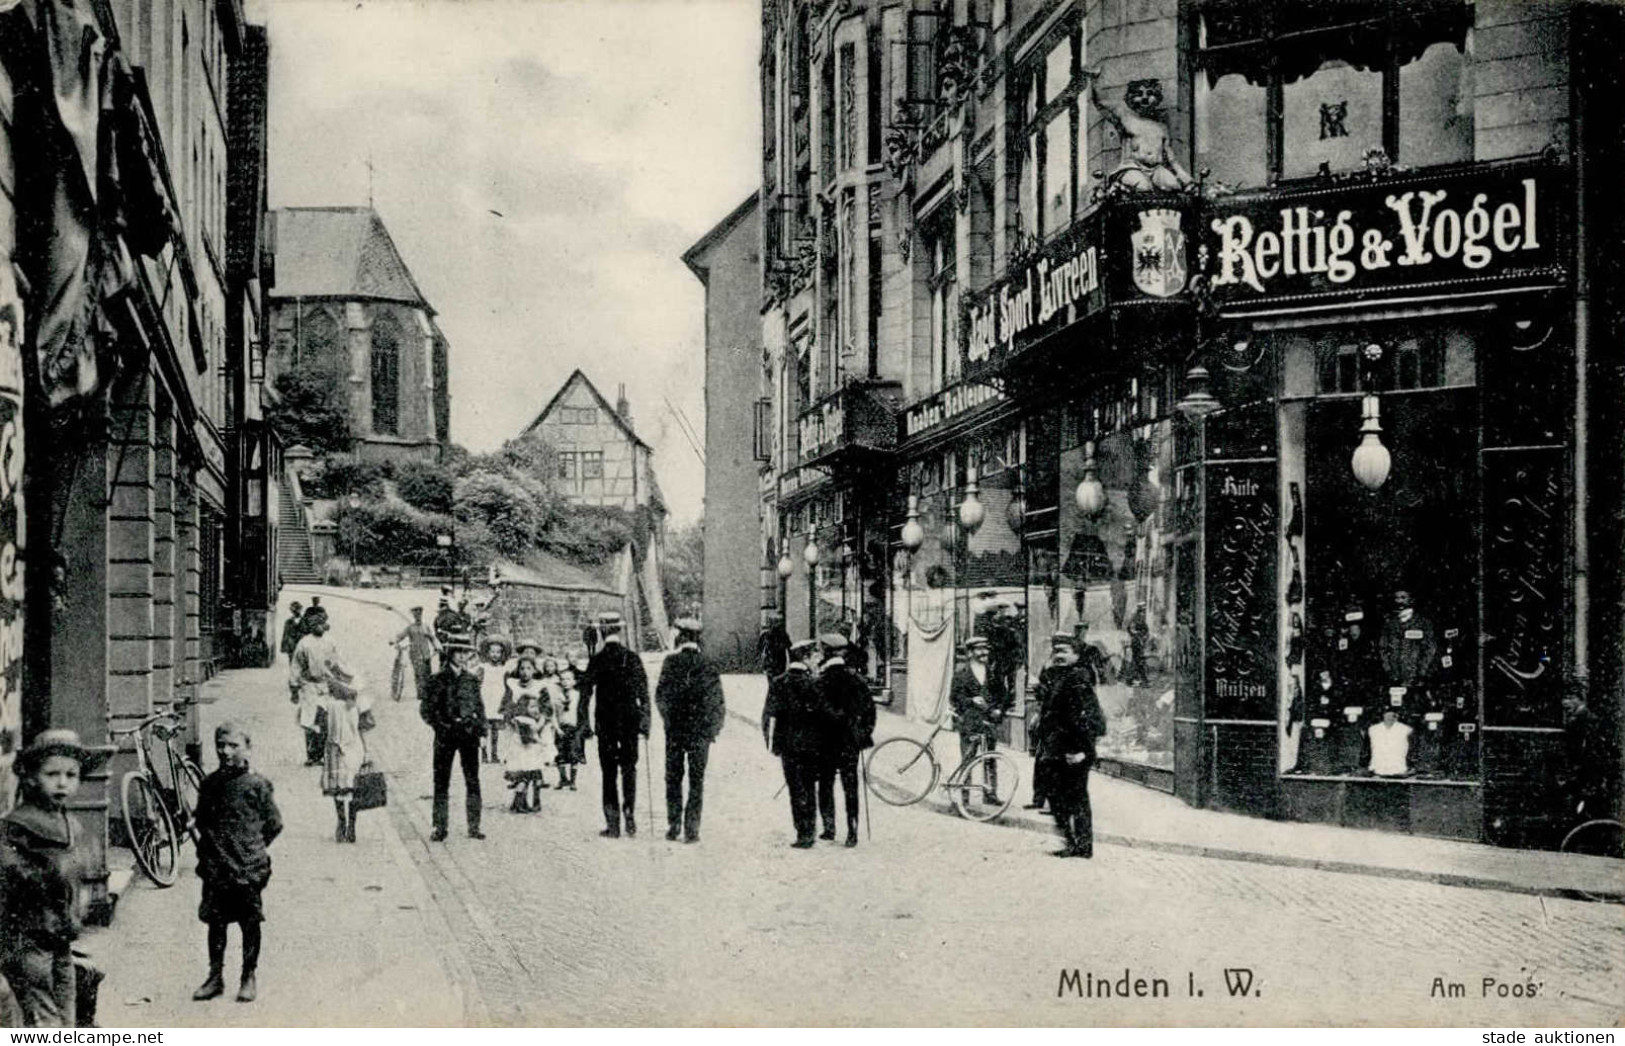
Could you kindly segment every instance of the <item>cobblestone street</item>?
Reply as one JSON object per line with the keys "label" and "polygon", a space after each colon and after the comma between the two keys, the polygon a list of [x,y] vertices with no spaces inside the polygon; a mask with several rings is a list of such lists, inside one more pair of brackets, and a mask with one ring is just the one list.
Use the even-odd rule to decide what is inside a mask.
{"label": "cobblestone street", "polygon": [[[380,703],[374,755],[392,774],[388,820],[366,815],[360,845],[335,864],[325,822],[293,828],[276,849],[277,887],[267,937],[268,953],[302,947],[277,927],[300,897],[350,889],[369,858],[393,845],[380,830],[396,831],[433,907],[414,942],[431,942],[447,979],[463,997],[461,1020],[500,1024],[1042,1023],[1047,1024],[1275,1023],[1606,1024],[1618,1014],[1625,927],[1620,907],[1103,846],[1093,862],[1053,860],[1045,836],[914,809],[874,808],[873,835],[854,851],[830,844],[795,852],[777,767],[748,723],[732,718],[712,756],[702,843],[693,847],[664,841],[663,809],[649,830],[646,774],[640,772],[640,833],[635,839],[601,840],[596,760],[582,771],[579,792],[548,792],[540,815],[509,815],[498,767],[484,770],[486,842],[462,836],[460,783],[453,784],[453,835],[445,844],[429,844],[429,733],[410,700]],[[371,680],[387,681],[395,613],[329,593],[337,638]],[[323,1023],[344,1000],[304,991],[320,983],[321,963],[311,962],[308,984],[285,986],[268,977],[254,1023]],[[1163,978],[1169,998],[1083,998],[1061,979],[1074,968],[1094,979]],[[281,664],[272,670],[231,675],[229,703],[286,708]],[[136,891],[119,920],[139,918],[143,904],[169,904],[191,919],[179,895],[197,888],[189,876],[172,892]],[[312,773],[289,765],[277,785],[286,809],[320,810],[291,793],[316,788]],[[1540,986],[1534,1000],[1483,996],[1483,979]],[[1252,970],[1251,996],[1229,997],[1226,967]],[[202,930],[194,921],[176,962],[195,968]],[[393,985],[404,1000],[419,994],[416,981]],[[1450,983],[1465,985],[1465,998],[1439,997]],[[317,864],[336,881],[310,881]],[[137,989],[115,982],[114,998]],[[113,964],[120,978],[139,972]]]}

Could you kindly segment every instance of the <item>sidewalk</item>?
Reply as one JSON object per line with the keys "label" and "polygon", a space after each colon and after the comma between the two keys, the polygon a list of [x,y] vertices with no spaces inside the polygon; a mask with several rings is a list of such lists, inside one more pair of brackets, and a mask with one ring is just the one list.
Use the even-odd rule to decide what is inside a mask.
{"label": "sidewalk", "polygon": [[[1279,821],[1190,807],[1175,796],[1096,773],[1089,779],[1097,843],[1219,859],[1244,861],[1529,894],[1575,897],[1580,891],[1625,902],[1625,861],[1550,852],[1506,849],[1480,844],[1320,824]],[[758,726],[767,688],[762,675],[726,675],[724,680],[729,712]],[[1051,818],[1020,807],[1030,796],[1032,760],[1026,753],[1012,752],[1023,770],[1016,801],[998,823],[1050,834],[1055,829]],[[908,736],[924,742],[932,727],[880,709],[876,737]],[[957,734],[945,730],[934,743],[945,776],[957,762]],[[919,804],[958,817],[946,793],[938,789]]]}
{"label": "sidewalk", "polygon": [[226,966],[227,994],[207,1003],[192,1002],[190,995],[206,974],[205,929],[196,917],[201,885],[193,870],[194,848],[184,847],[182,875],[173,887],[160,891],[138,871],[121,897],[111,926],[88,934],[81,943],[107,975],[102,988],[99,1021],[104,1026],[459,1026],[478,1023],[483,1005],[467,971],[458,971],[439,911],[387,816],[362,815],[358,844],[339,846],[332,841],[333,807],[319,789],[315,769],[303,767],[302,741],[287,698],[285,659],[270,669],[229,671],[200,688],[205,771],[213,769],[212,729],[226,718],[242,721],[253,735],[252,767],[271,780],[286,827],[271,848],[274,872],[265,894],[264,942],[259,971],[259,1001],[249,1005],[233,1001],[241,957],[238,930],[230,931]]}

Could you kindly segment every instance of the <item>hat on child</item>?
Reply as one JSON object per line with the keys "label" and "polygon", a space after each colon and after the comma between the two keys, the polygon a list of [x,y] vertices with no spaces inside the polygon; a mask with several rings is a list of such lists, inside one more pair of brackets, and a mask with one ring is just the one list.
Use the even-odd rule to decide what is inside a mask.
{"label": "hat on child", "polygon": [[81,763],[81,772],[87,772],[100,767],[113,753],[108,749],[93,749],[83,744],[77,731],[66,728],[49,728],[36,734],[32,741],[17,754],[12,768],[14,773],[20,777],[33,773],[46,758],[52,755],[65,755]]}

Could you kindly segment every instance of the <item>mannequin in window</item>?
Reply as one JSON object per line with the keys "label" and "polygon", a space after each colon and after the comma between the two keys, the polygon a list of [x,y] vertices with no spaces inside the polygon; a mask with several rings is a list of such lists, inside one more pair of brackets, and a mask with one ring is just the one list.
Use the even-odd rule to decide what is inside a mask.
{"label": "mannequin in window", "polygon": [[1120,165],[1106,178],[1107,191],[1145,192],[1154,191],[1175,192],[1192,185],[1192,179],[1174,155],[1169,142],[1169,132],[1163,108],[1163,90],[1160,80],[1154,78],[1133,80],[1126,85],[1122,106],[1109,104],[1098,91],[1099,70],[1089,69],[1081,72],[1090,82],[1091,97],[1095,105],[1120,136],[1122,148]]}
{"label": "mannequin in window", "polygon": [[1387,688],[1405,687],[1405,693],[1400,694],[1393,690],[1385,690],[1384,707],[1393,707],[1403,718],[1422,709],[1426,699],[1425,686],[1433,676],[1438,658],[1437,633],[1431,621],[1417,611],[1408,590],[1400,589],[1393,594],[1392,611],[1384,622],[1378,645],[1380,661]]}
{"label": "mannequin in window", "polygon": [[1310,692],[1304,700],[1300,714],[1304,720],[1299,745],[1298,772],[1314,774],[1335,774],[1343,768],[1338,765],[1334,732],[1342,707],[1336,692],[1333,674],[1330,669],[1321,668],[1310,686]]}
{"label": "mannequin in window", "polygon": [[1370,759],[1369,768],[1374,775],[1387,777],[1398,777],[1407,775],[1409,770],[1407,762],[1412,728],[1399,720],[1398,711],[1392,707],[1384,707],[1381,722],[1373,725],[1369,730],[1370,748]]}

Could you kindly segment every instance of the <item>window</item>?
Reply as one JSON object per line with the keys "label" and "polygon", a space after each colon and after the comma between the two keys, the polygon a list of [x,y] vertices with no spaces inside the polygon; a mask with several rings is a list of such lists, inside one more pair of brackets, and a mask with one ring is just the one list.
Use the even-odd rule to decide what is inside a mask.
{"label": "window", "polygon": [[603,451],[585,451],[580,453],[581,465],[581,476],[583,480],[594,479],[602,479],[604,474]]}
{"label": "window", "polygon": [[562,407],[559,413],[559,420],[561,424],[569,424],[592,425],[597,423],[599,419],[597,408],[593,407],[582,408]]}
{"label": "window", "polygon": [[930,320],[932,389],[939,390],[957,380],[960,370],[958,327],[958,291],[956,279],[956,257],[954,212],[950,206],[946,206],[929,220],[925,236],[929,266],[928,283],[931,291]]}
{"label": "window", "polygon": [[372,425],[374,433],[397,434],[399,418],[399,348],[401,337],[399,326],[392,316],[384,313],[375,319],[372,331],[371,366],[372,408]]}
{"label": "window", "polygon": [[1209,169],[1216,180],[1235,187],[1358,169],[1377,148],[1397,163],[1420,167],[1471,160],[1473,152],[1471,41],[1472,7],[1461,0],[1360,0],[1320,5],[1291,4],[1286,0],[1202,0],[1197,26],[1199,43],[1195,107],[1196,167]]}
{"label": "window", "polygon": [[1084,63],[1084,41],[1081,20],[1069,17],[1038,46],[1024,71],[1020,89],[1012,94],[1020,108],[1016,122],[1022,129],[1022,142],[1016,156],[1018,187],[1018,235],[1045,239],[1068,227],[1080,209],[1078,204],[1087,180],[1086,98],[1078,71]]}
{"label": "window", "polygon": [[769,461],[772,441],[772,401],[764,398],[759,400],[754,404],[753,427],[753,459],[757,461]]}
{"label": "window", "polygon": [[573,452],[559,452],[558,456],[558,479],[571,480],[576,479],[577,471],[577,454]]}

